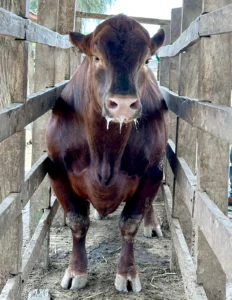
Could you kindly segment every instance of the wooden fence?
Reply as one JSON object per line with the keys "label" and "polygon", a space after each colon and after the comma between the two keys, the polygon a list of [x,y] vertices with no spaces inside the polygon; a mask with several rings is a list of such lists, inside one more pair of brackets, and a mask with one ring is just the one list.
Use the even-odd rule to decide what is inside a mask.
{"label": "wooden fence", "polygon": [[[230,107],[231,87],[231,20],[232,8],[231,1],[193,0],[184,0],[182,9],[173,9],[171,25],[163,25],[166,32],[166,46],[159,51],[161,62],[159,72],[161,88],[170,110],[170,140],[167,148],[166,181],[162,188],[173,240],[172,268],[180,268],[183,278],[187,299],[203,300],[232,299],[227,292],[228,281],[232,279],[232,224],[226,216],[227,208],[228,161],[229,143],[232,143],[232,111]],[[50,225],[58,209],[58,201],[52,196],[46,175],[47,156],[45,152],[44,135],[48,112],[67,82],[79,62],[80,58],[76,50],[70,46],[66,33],[75,26],[75,0],[53,0],[39,1],[38,16],[38,25],[28,19],[28,0],[1,0],[0,17],[0,71],[1,75],[0,102],[0,269],[1,300],[18,299],[32,269],[40,257],[46,266],[48,262],[49,240]],[[28,46],[30,42],[36,43],[35,80],[34,88],[35,94],[27,95],[28,55]],[[25,144],[25,125],[32,123],[32,159],[33,165],[30,171],[24,176]],[[22,211],[30,199],[30,241],[22,253],[23,231]]]}
{"label": "wooden fence", "polygon": [[[48,263],[49,243],[49,234],[51,223],[58,210],[58,202],[55,197],[51,195],[51,191],[46,174],[47,157],[44,139],[47,119],[49,115],[48,111],[51,109],[74,70],[79,64],[80,56],[77,50],[73,48],[68,40],[68,31],[73,31],[75,24],[75,0],[53,0],[39,1],[38,14],[38,24],[29,21],[28,0],[0,0],[0,72],[1,76],[0,83],[0,213],[0,284],[1,292],[0,299],[20,300],[24,284],[27,280],[32,269],[40,259],[46,267]],[[27,124],[32,124],[32,158],[33,166],[25,176],[25,128]],[[36,42],[35,57],[35,67],[32,60],[32,71],[35,81],[33,85],[35,93],[27,95],[28,59],[29,59],[28,50],[32,44]],[[23,230],[22,211],[30,200],[30,239],[23,251]]]}
{"label": "wooden fence", "polygon": [[[1,76],[0,87],[0,218],[0,300],[18,300],[31,271],[39,260],[46,268],[48,264],[50,226],[57,212],[59,204],[56,198],[51,195],[51,191],[46,173],[47,157],[44,139],[46,126],[50,110],[76,68],[80,62],[81,57],[77,49],[71,46],[67,33],[75,29],[79,22],[75,22],[76,18],[75,0],[39,0],[37,24],[29,20],[28,5],[28,0],[0,0],[0,72]],[[28,124],[32,124],[32,166],[29,172],[25,174],[25,128]],[[22,251],[23,237],[23,219],[22,215],[23,209],[30,202],[30,240]],[[35,56],[35,66],[33,66],[33,57],[28,53],[32,47],[32,43],[36,43]],[[152,20],[157,24],[167,24],[167,20]],[[30,77],[29,84],[31,89],[28,89],[27,77]],[[29,90],[36,93],[27,94]],[[30,65],[28,69],[28,61],[30,61]]]}
{"label": "wooden fence", "polygon": [[232,30],[232,1],[194,0],[183,0],[183,7],[172,10],[171,24],[163,26],[166,33],[166,45],[161,48],[159,52],[161,59],[159,70],[159,80],[162,92],[170,111],[170,137],[167,149],[167,159],[165,169],[165,182],[162,189],[172,235],[172,256],[171,267],[180,269],[183,277],[185,290],[187,299],[202,300],[231,300],[232,296],[230,290],[232,278],[232,222],[227,218],[229,152],[229,144],[232,144],[232,110],[231,106],[232,52],[231,34]]}

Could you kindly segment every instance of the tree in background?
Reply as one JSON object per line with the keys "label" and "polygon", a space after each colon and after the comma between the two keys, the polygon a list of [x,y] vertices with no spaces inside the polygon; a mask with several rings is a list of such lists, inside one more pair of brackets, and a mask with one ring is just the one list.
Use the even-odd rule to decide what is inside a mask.
{"label": "tree in background", "polygon": [[29,5],[29,9],[35,13],[37,13],[38,5],[38,0],[30,0],[29,3],[30,1]]}
{"label": "tree in background", "polygon": [[77,0],[77,7],[79,11],[94,13],[105,13],[107,9],[107,6],[111,6],[116,0]]}
{"label": "tree in background", "polygon": [[[77,3],[77,7],[79,11],[97,13],[105,13],[108,5],[110,6],[117,0],[77,0],[76,3]],[[30,0],[30,10],[34,12],[35,13],[37,13],[38,5],[38,0]]]}

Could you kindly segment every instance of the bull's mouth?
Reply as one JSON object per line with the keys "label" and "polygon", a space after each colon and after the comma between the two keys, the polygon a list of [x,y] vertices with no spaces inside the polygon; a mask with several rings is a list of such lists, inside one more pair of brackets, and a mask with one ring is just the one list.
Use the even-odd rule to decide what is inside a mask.
{"label": "bull's mouth", "polygon": [[121,131],[123,124],[127,124],[133,122],[136,128],[137,128],[138,122],[137,118],[130,118],[122,116],[111,118],[113,117],[105,116],[106,122],[106,126],[108,131],[109,130],[110,122],[119,123],[119,129],[121,134]]}

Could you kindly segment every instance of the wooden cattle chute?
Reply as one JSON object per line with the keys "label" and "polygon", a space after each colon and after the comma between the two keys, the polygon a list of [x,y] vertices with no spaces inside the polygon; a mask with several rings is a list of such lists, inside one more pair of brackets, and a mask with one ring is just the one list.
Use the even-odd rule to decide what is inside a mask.
{"label": "wooden cattle chute", "polygon": [[[4,58],[0,63],[1,80],[0,85],[0,162],[1,166],[0,175],[0,274],[1,300],[13,300],[20,299],[21,293],[32,269],[41,260],[45,267],[48,265],[49,243],[49,237],[50,227],[59,206],[57,199],[51,195],[51,191],[46,173],[47,156],[44,138],[46,125],[50,110],[77,66],[80,62],[80,52],[69,43],[67,33],[75,28],[76,11],[75,6],[75,0],[39,0],[38,15],[38,24],[31,22],[28,17],[28,0],[22,0],[15,2],[15,0],[0,1],[0,56]],[[36,49],[34,93],[27,95],[28,60],[29,42],[36,43]],[[24,176],[25,144],[25,126],[33,122],[32,147],[32,169]],[[22,252],[23,234],[22,210],[30,200],[30,230],[31,236],[26,248]],[[156,20],[156,24],[166,24],[167,20]]]}
{"label": "wooden cattle chute", "polygon": [[232,299],[229,289],[232,279],[232,223],[227,217],[229,153],[229,146],[232,142],[232,126],[231,87],[232,73],[231,69],[232,59],[231,45],[232,29],[232,6],[231,1],[191,0],[183,0],[183,7],[172,10],[171,24],[163,26],[166,33],[166,45],[161,48],[159,52],[161,59],[159,70],[159,79],[163,95],[170,111],[170,138],[167,149],[167,159],[165,169],[165,183],[162,188],[173,242],[171,267],[175,268],[178,264],[183,277],[185,290],[187,299],[202,300],[221,300]]}
{"label": "wooden cattle chute", "polygon": [[[232,109],[230,108],[231,72],[230,40],[232,7],[230,1],[224,0],[220,8],[214,0],[183,0],[183,9],[173,9],[171,25],[163,25],[167,36],[166,40],[169,45],[162,48],[159,53],[161,60],[159,75],[161,88],[170,110],[170,139],[167,149],[167,162],[165,167],[166,181],[162,188],[173,240],[172,263],[174,269],[177,257],[184,282],[187,299],[202,300],[219,300],[232,299],[226,296],[226,279],[232,280],[231,256],[232,240],[232,225],[226,216],[227,206],[227,197],[228,143],[232,143]],[[58,202],[51,194],[46,175],[47,156],[45,151],[44,136],[47,113],[66,84],[68,79],[79,62],[80,57],[75,49],[70,46],[66,33],[73,29],[75,16],[75,0],[55,0],[39,1],[38,25],[28,20],[28,4],[26,0],[1,1],[0,18],[0,55],[1,59],[0,106],[0,160],[1,164],[0,177],[0,246],[1,300],[19,299],[22,289],[39,257],[45,252],[42,259],[46,266],[48,259],[50,226],[58,208]],[[35,85],[35,93],[27,97],[28,51],[28,42],[36,42]],[[25,134],[24,127],[33,122],[33,167],[24,177]],[[30,199],[31,206],[31,239],[22,256],[22,210]]]}
{"label": "wooden cattle chute", "polygon": [[[49,244],[49,235],[51,223],[58,210],[58,200],[52,195],[46,174],[47,157],[44,137],[48,112],[53,106],[74,70],[80,62],[80,54],[68,41],[68,31],[73,31],[75,24],[75,0],[39,1],[38,14],[38,24],[31,22],[28,17],[29,2],[25,0],[0,1],[0,55],[1,59],[0,66],[1,77],[0,84],[0,211],[0,283],[1,291],[0,300],[15,300],[21,298],[21,291],[32,269],[39,260],[46,268],[48,264]],[[36,43],[35,75],[34,93],[27,96],[28,58],[29,42]],[[33,122],[32,169],[24,176],[25,144],[25,126]],[[30,199],[30,240],[22,252],[23,233],[22,211]]]}

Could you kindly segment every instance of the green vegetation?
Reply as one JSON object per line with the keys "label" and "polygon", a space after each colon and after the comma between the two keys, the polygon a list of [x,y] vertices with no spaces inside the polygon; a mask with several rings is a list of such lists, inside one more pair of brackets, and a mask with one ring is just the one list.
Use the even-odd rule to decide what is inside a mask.
{"label": "green vegetation", "polygon": [[29,9],[35,13],[37,13],[38,7],[38,0],[30,0],[29,3]]}
{"label": "green vegetation", "polygon": [[80,0],[78,1],[77,2],[77,7],[79,11],[94,13],[102,13],[106,12],[107,8],[107,6],[111,6],[116,0]]}
{"label": "green vegetation", "polygon": [[[105,13],[108,5],[110,6],[117,0],[77,0],[77,7],[79,11],[89,12],[96,13]],[[30,0],[30,10],[34,12],[35,13],[37,13],[38,5],[38,0]]]}

